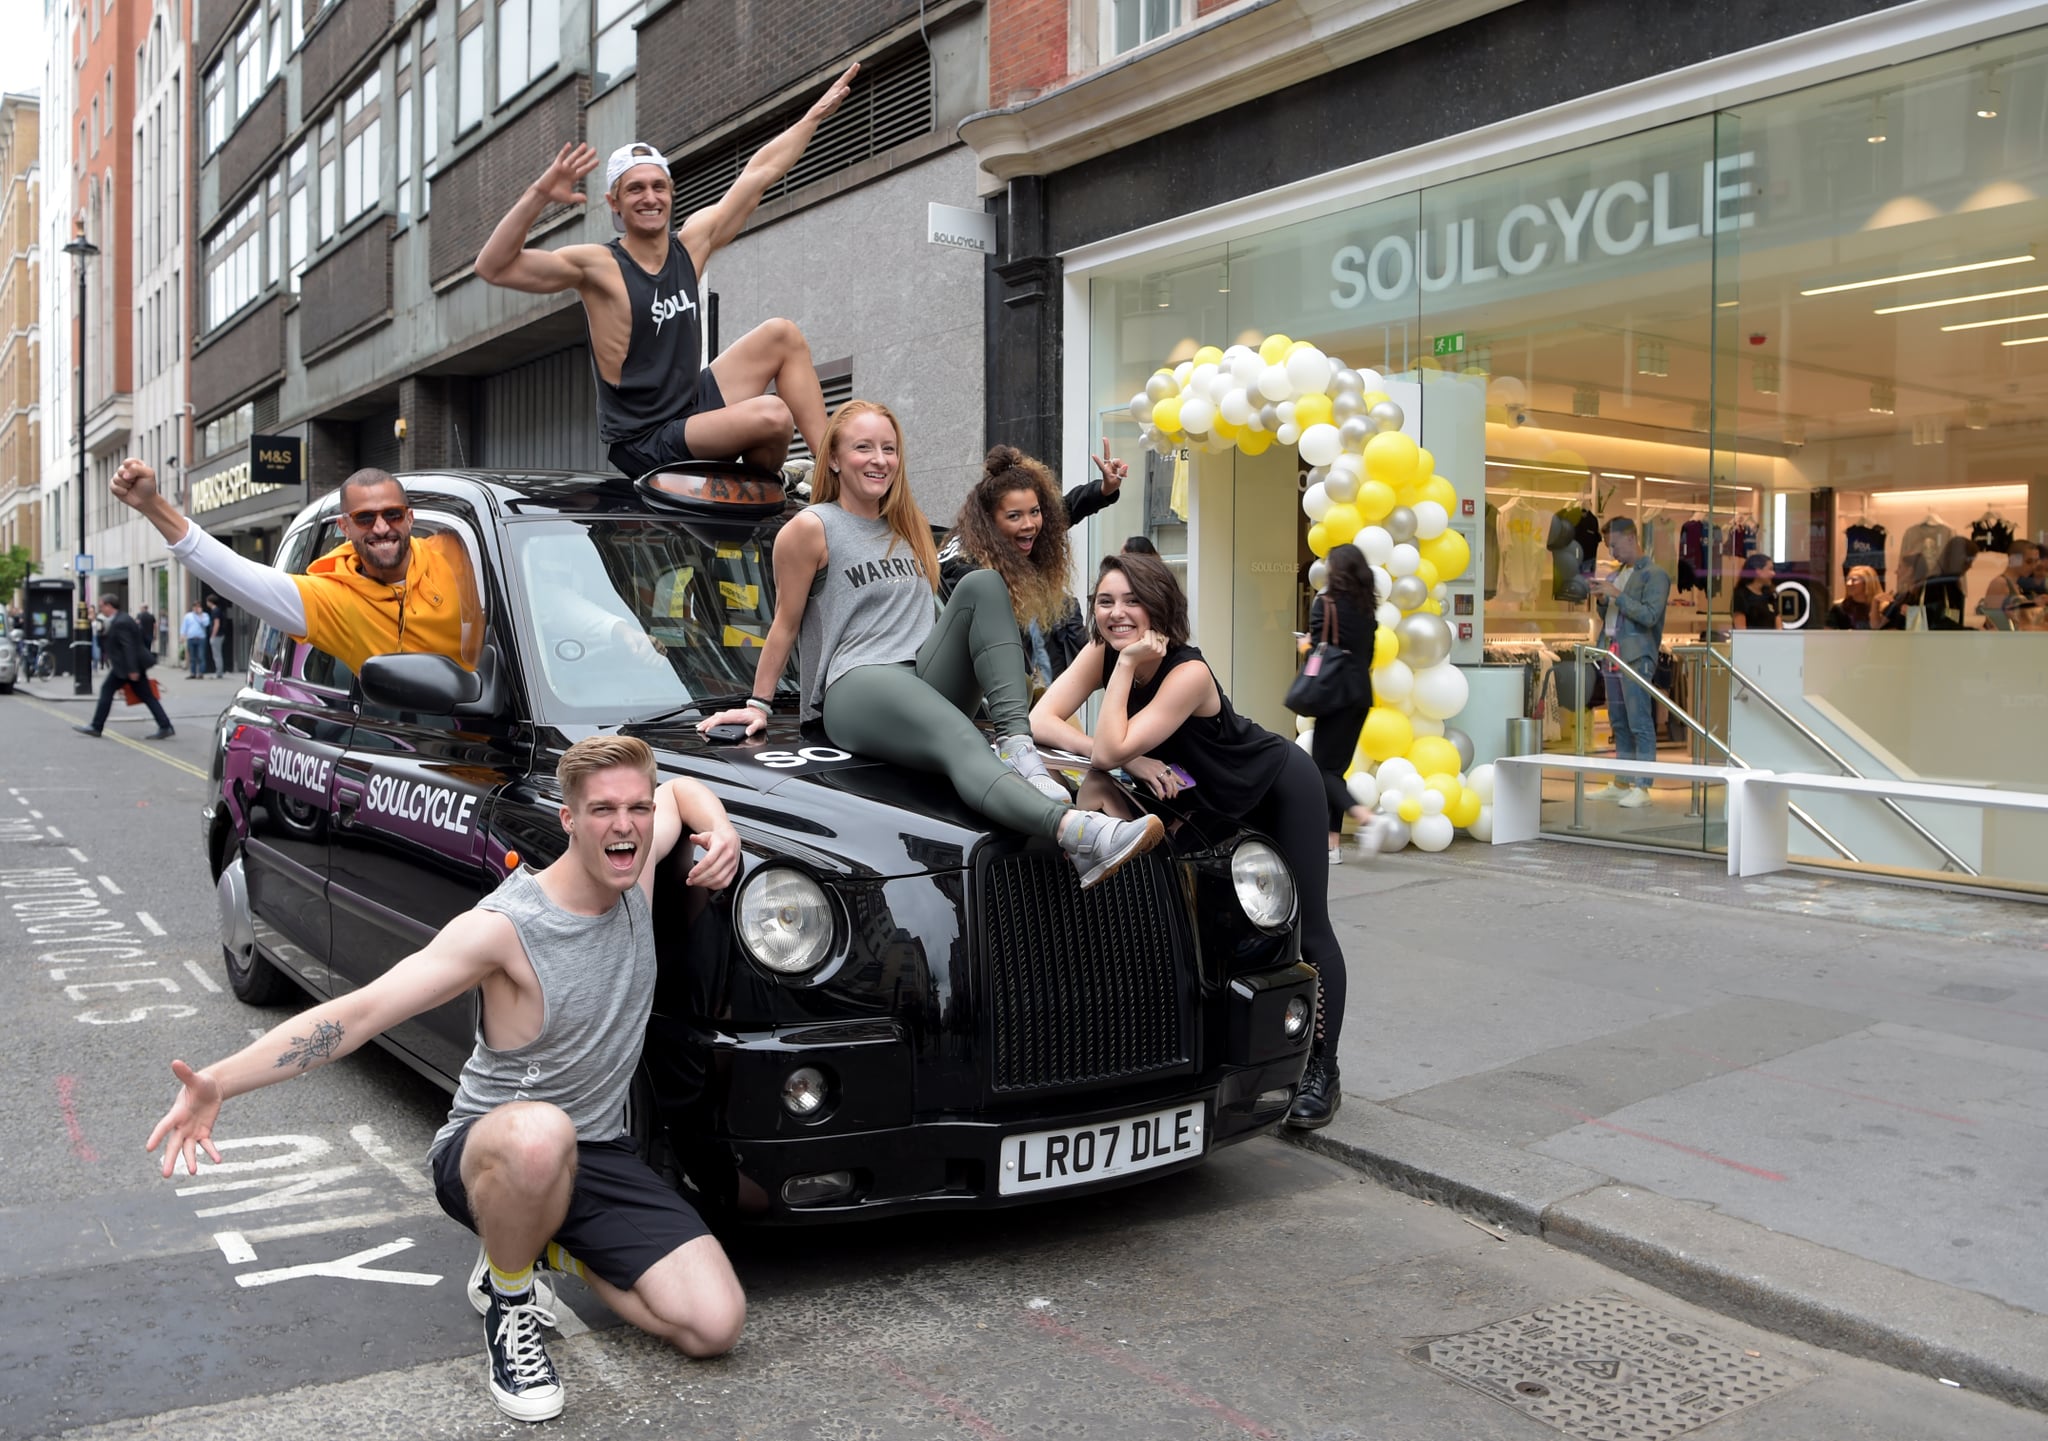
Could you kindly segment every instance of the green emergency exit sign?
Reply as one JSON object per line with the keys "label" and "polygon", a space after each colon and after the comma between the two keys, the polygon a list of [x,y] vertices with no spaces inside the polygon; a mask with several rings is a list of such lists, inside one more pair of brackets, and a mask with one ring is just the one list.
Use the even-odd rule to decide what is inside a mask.
{"label": "green emergency exit sign", "polygon": [[1438,357],[1465,352],[1466,347],[1466,337],[1464,331],[1433,337],[1433,354]]}

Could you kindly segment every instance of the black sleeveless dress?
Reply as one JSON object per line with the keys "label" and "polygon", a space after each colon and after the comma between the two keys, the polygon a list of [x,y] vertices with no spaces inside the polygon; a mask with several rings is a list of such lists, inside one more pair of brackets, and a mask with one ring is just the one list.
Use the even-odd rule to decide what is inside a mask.
{"label": "black sleeveless dress", "polygon": [[[1181,767],[1196,783],[1196,798],[1211,809],[1241,819],[1266,798],[1286,762],[1291,742],[1237,714],[1219,682],[1216,689],[1222,706],[1216,716],[1191,715],[1169,736],[1147,752],[1157,759]],[[1199,649],[1184,644],[1171,646],[1149,682],[1133,681],[1127,711],[1132,719],[1153,700],[1170,672],[1181,664],[1207,664]],[[1102,680],[1105,688],[1116,665],[1116,652],[1105,647]]]}

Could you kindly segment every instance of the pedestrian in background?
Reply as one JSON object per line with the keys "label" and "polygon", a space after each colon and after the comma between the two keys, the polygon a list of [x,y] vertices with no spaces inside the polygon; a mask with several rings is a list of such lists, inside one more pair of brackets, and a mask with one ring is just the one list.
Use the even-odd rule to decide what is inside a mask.
{"label": "pedestrian in background", "polygon": [[1347,812],[1359,823],[1358,842],[1361,856],[1377,855],[1379,828],[1372,811],[1352,801],[1345,775],[1354,757],[1366,714],[1372,704],[1370,669],[1377,605],[1374,579],[1364,555],[1354,544],[1334,546],[1327,555],[1328,581],[1311,603],[1307,634],[1312,647],[1324,638],[1326,623],[1336,646],[1352,654],[1352,663],[1366,680],[1365,694],[1357,706],[1318,717],[1313,728],[1311,755],[1320,771],[1327,804],[1329,863],[1339,863],[1342,823]]}
{"label": "pedestrian in background", "polygon": [[[1607,699],[1617,760],[1656,761],[1654,698],[1648,683],[1654,679],[1671,585],[1669,574],[1651,562],[1641,549],[1634,520],[1618,516],[1607,522],[1607,545],[1620,569],[1590,582],[1602,620],[1601,639],[1617,664],[1607,677]],[[1594,796],[1599,799],[1617,798],[1623,807],[1638,808],[1649,804],[1650,776],[1618,776]],[[1619,668],[1626,668],[1644,681],[1640,686],[1619,675]]]}
{"label": "pedestrian in background", "polygon": [[223,596],[218,601],[212,637],[213,653],[216,665],[224,675],[238,668],[236,664],[234,606]]}
{"label": "pedestrian in background", "polygon": [[156,642],[158,626],[157,618],[146,603],[134,616],[142,635],[145,646],[153,655],[156,651]]}
{"label": "pedestrian in background", "polygon": [[202,678],[206,672],[207,639],[210,628],[210,620],[202,603],[196,600],[180,622],[180,636],[184,642],[189,678]]}
{"label": "pedestrian in background", "polygon": [[220,596],[209,597],[207,602],[208,636],[207,641],[210,658],[210,674],[221,675],[225,673],[223,649],[225,641],[224,633],[226,605]]}
{"label": "pedestrian in background", "polygon": [[97,738],[101,735],[117,693],[124,688],[132,686],[159,726],[147,739],[166,739],[176,734],[156,695],[148,674],[156,659],[143,644],[141,630],[135,620],[123,612],[118,601],[110,596],[99,601],[99,614],[105,629],[104,648],[108,658],[109,672],[103,683],[90,725],[73,726],[75,731]]}

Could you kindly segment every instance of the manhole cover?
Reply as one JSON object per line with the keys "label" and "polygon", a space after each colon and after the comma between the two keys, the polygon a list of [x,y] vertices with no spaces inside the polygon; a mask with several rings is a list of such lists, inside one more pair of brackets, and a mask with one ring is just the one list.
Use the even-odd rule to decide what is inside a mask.
{"label": "manhole cover", "polygon": [[1547,1308],[1416,1347],[1410,1355],[1448,1376],[1569,1435],[1592,1441],[1634,1441],[1679,1436],[1807,1380],[1809,1374],[1778,1359],[1754,1356],[1679,1321],[1619,1296],[1600,1295]]}

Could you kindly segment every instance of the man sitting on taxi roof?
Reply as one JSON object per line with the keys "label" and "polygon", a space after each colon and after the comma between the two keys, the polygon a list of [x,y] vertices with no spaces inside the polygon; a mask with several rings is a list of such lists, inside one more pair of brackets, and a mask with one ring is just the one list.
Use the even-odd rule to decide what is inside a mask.
{"label": "man sitting on taxi roof", "polygon": [[125,459],[111,480],[114,495],[149,520],[187,569],[264,622],[331,655],[355,672],[369,656],[406,652],[440,653],[473,671],[481,649],[482,614],[469,561],[457,536],[444,532],[414,540],[412,511],[402,484],[376,467],[357,470],[341,484],[338,523],[346,543],[317,558],[302,575],[289,575],[234,552],[183,515],[158,489],[153,469],[137,458]]}

